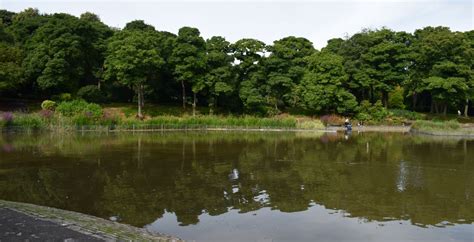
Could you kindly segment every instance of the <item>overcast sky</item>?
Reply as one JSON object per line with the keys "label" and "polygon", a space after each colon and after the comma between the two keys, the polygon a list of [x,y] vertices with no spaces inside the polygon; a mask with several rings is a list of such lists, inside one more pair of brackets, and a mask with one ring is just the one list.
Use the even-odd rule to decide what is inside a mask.
{"label": "overcast sky", "polygon": [[242,38],[255,38],[270,44],[275,40],[290,35],[305,37],[312,41],[318,49],[325,46],[327,40],[331,38],[354,34],[364,28],[379,28],[384,26],[396,30],[411,31],[426,26],[447,26],[454,30],[460,31],[473,30],[474,15],[473,2],[469,0],[418,0],[406,1],[382,0],[376,1],[372,0],[312,1],[278,1],[262,0],[258,1],[240,0],[229,1],[223,0],[206,1],[190,0],[161,1],[143,0],[139,1],[85,0],[77,0],[72,3],[68,0],[0,0],[0,8],[17,12],[29,7],[37,8],[44,13],[64,12],[78,16],[82,13],[88,11],[98,14],[103,21],[110,26],[122,28],[127,22],[137,19],[142,19],[147,23],[153,25],[159,30],[164,30],[176,33],[180,27],[185,26],[197,27],[205,38],[215,35],[220,35],[232,42]]}

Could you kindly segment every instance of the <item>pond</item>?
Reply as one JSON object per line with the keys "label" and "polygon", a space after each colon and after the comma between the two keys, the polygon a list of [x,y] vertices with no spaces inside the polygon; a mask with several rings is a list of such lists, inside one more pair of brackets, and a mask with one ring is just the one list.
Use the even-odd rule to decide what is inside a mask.
{"label": "pond", "polygon": [[397,133],[354,133],[349,135],[330,133],[296,132],[189,132],[173,131],[149,133],[76,133],[70,134],[48,133],[13,133],[0,135],[0,199],[32,203],[85,213],[160,232],[198,241],[221,240],[229,241],[266,240],[282,241],[321,240],[399,241],[406,240],[472,241],[474,237],[474,140],[439,138]]}

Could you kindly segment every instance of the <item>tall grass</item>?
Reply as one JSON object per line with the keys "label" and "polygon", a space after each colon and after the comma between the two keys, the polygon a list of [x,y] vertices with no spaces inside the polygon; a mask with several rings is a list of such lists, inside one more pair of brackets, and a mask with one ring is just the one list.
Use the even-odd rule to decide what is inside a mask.
{"label": "tall grass", "polygon": [[139,120],[134,118],[118,117],[105,114],[99,118],[84,114],[78,114],[71,117],[65,116],[58,113],[45,115],[41,113],[34,113],[28,114],[18,113],[14,113],[12,119],[7,121],[0,119],[0,129],[34,129],[57,130],[96,130],[113,129],[117,130],[140,129],[195,129],[218,128],[247,129],[323,129],[324,127],[321,121],[317,120],[306,119],[302,121],[292,117],[276,117],[272,118],[268,117],[240,116],[218,116],[214,115],[190,116],[159,116],[143,120]]}
{"label": "tall grass", "polygon": [[418,120],[413,123],[412,128],[422,131],[452,131],[460,129],[460,125],[458,121],[454,120],[444,121],[432,121],[422,120]]}
{"label": "tall grass", "polygon": [[160,116],[142,121],[128,118],[120,121],[117,128],[127,129],[134,128],[179,128],[177,129],[186,128],[297,128],[297,121],[293,118],[263,118],[248,116],[239,117],[231,116],[184,116],[180,117],[172,116]]}

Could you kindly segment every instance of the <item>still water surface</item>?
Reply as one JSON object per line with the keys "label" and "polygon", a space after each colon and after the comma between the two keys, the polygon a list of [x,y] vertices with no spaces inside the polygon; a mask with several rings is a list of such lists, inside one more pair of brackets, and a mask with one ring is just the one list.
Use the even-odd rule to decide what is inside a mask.
{"label": "still water surface", "polygon": [[312,133],[169,132],[163,133],[75,134],[0,134],[0,199],[25,202],[71,210],[106,218],[113,217],[124,223],[193,240],[238,241],[250,240],[299,241],[339,241],[343,240],[358,241],[474,241],[474,140],[437,138],[391,133],[369,133],[349,135]]}

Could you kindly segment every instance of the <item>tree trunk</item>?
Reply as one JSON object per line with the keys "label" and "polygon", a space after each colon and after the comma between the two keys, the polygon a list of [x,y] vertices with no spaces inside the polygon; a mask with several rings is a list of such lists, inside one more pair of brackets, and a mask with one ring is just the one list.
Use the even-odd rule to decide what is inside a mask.
{"label": "tree trunk", "polygon": [[447,112],[447,104],[443,104],[443,115],[446,116]]}
{"label": "tree trunk", "polygon": [[197,102],[196,94],[194,91],[193,93],[193,106],[192,104],[193,110],[193,118],[195,115],[196,104]]}
{"label": "tree trunk", "polygon": [[181,81],[182,91],[182,101],[183,109],[186,109],[186,99],[185,86],[184,81]]}
{"label": "tree trunk", "polygon": [[413,101],[412,106],[413,111],[417,110],[416,109],[417,99],[417,94],[415,91],[412,96],[412,103]]}
{"label": "tree trunk", "polygon": [[382,91],[382,102],[385,108],[388,108],[388,93],[386,91]]}
{"label": "tree trunk", "polygon": [[433,101],[435,109],[436,114],[439,114],[438,104],[437,101]]}
{"label": "tree trunk", "polygon": [[279,113],[278,104],[278,100],[279,99],[275,98],[275,104],[274,102],[275,108],[276,113]]}
{"label": "tree trunk", "polygon": [[469,100],[467,97],[465,101],[464,112],[464,116],[467,117],[468,117],[468,110],[469,104]]}
{"label": "tree trunk", "polygon": [[139,119],[142,119],[143,118],[142,111],[142,105],[143,97],[142,99],[143,92],[142,85],[139,85],[137,88],[137,95],[138,109],[138,113],[137,115]]}
{"label": "tree trunk", "polygon": [[369,96],[370,101],[373,105],[374,101],[374,98],[373,87],[371,86],[370,85]]}
{"label": "tree trunk", "polygon": [[214,109],[217,105],[217,98],[213,97],[210,102],[209,105],[209,114],[212,115],[214,114]]}
{"label": "tree trunk", "polygon": [[141,96],[141,105],[143,109],[144,106],[144,86],[142,85],[140,85],[141,93],[142,93]]}

